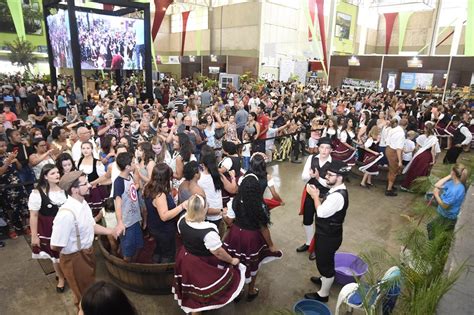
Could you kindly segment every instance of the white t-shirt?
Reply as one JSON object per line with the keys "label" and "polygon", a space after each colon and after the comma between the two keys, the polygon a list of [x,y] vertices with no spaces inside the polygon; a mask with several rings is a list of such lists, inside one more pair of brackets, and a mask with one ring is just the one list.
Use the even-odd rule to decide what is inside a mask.
{"label": "white t-shirt", "polygon": [[[223,209],[222,197],[222,193],[220,189],[216,191],[214,185],[213,180],[211,175],[201,172],[200,178],[198,181],[198,185],[204,190],[209,208],[219,209]],[[211,221],[216,221],[222,218],[221,213],[216,215],[207,215],[206,218]]]}
{"label": "white t-shirt", "polygon": [[242,156],[245,157],[250,157],[251,155],[251,144],[249,143],[245,144],[244,144],[242,148]]}
{"label": "white t-shirt", "polygon": [[[28,200],[28,209],[34,211],[39,211],[41,207],[41,196],[38,190],[34,189],[31,193]],[[63,205],[66,201],[66,196],[64,191],[62,190],[58,190],[60,191],[51,191],[47,194],[50,200],[54,205],[59,206]]]}
{"label": "white t-shirt", "polygon": [[[266,135],[266,139],[275,137],[277,134],[278,129],[276,128],[269,128],[267,131]],[[266,140],[266,150],[273,150],[274,148],[274,143],[275,139],[269,139],[271,140]]]}

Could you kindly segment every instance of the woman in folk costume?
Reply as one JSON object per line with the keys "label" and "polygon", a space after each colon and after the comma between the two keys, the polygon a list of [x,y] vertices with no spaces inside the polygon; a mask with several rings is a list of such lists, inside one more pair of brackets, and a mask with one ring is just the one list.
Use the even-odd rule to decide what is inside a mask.
{"label": "woman in folk costume", "polygon": [[405,174],[405,178],[400,188],[404,190],[409,190],[412,183],[417,177],[428,176],[432,167],[435,163],[437,154],[441,152],[438,139],[434,134],[434,125],[431,123],[425,123],[424,134],[419,136],[416,140],[417,150],[412,159],[405,167],[402,173]]}
{"label": "woman in folk costume", "polygon": [[66,201],[67,195],[58,185],[60,178],[59,171],[54,164],[45,164],[42,169],[36,188],[32,192],[29,197],[28,206],[30,213],[31,242],[32,248],[32,258],[37,259],[49,259],[52,261],[58,283],[56,289],[57,293],[63,293],[65,280],[63,273],[59,265],[59,251],[53,251],[50,246],[50,240],[52,229],[54,219],[60,206]]}
{"label": "woman in folk costume", "polygon": [[360,186],[366,188],[373,186],[372,181],[372,176],[377,176],[379,173],[379,168],[378,163],[382,158],[384,156],[383,153],[378,151],[378,146],[380,139],[380,132],[378,126],[373,126],[369,132],[368,137],[364,144],[363,148],[363,152],[362,165],[359,170],[364,173]]}
{"label": "woman in folk costume", "polygon": [[269,227],[270,223],[270,218],[264,207],[263,197],[260,191],[260,183],[258,177],[251,173],[244,176],[241,183],[237,194],[234,198],[232,204],[232,208],[229,208],[226,215],[226,223],[232,224],[229,231],[224,240],[224,248],[234,257],[239,258],[242,264],[246,266],[245,282],[249,284],[247,297],[247,301],[252,301],[258,296],[259,290],[255,286],[257,274],[261,265],[282,257],[282,252],[276,249],[272,240]]}
{"label": "woman in folk costume", "polygon": [[355,165],[355,158],[357,150],[356,147],[356,135],[354,131],[354,123],[352,119],[346,119],[341,130],[339,137],[333,143],[334,148],[332,152],[332,158],[336,160],[342,161],[346,163],[350,166]]}
{"label": "woman in folk costume", "polygon": [[205,221],[207,210],[205,198],[198,195],[192,195],[185,204],[187,208],[187,213],[179,219],[177,226],[184,245],[177,251],[175,267],[175,280],[172,290],[175,299],[183,310],[187,313],[199,314],[200,312],[220,308],[231,302],[238,297],[244,286],[246,267],[236,258],[231,257],[223,248],[217,227],[213,224]]}

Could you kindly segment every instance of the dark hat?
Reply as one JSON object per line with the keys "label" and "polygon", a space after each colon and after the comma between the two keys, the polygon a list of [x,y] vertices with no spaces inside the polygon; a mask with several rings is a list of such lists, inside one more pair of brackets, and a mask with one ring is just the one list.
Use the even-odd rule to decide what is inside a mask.
{"label": "dark hat", "polygon": [[332,148],[332,142],[330,138],[331,137],[323,137],[319,139],[318,145],[326,144],[331,146]]}
{"label": "dark hat", "polygon": [[332,160],[332,161],[329,166],[328,171],[335,173],[339,175],[347,175],[350,171],[351,167],[349,166],[345,163],[341,161],[337,160]]}
{"label": "dark hat", "polygon": [[79,177],[84,176],[85,176],[83,172],[81,171],[72,171],[72,172],[65,174],[60,180],[58,184],[60,188],[64,190],[65,191],[69,190],[69,189],[72,185]]}

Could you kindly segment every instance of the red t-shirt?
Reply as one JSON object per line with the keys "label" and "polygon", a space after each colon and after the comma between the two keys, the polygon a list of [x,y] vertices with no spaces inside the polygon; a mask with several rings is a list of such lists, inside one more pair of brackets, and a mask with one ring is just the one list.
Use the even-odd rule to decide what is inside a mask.
{"label": "red t-shirt", "polygon": [[5,120],[10,122],[13,123],[13,121],[17,120],[17,117],[15,113],[11,112],[7,113],[5,113],[4,112]]}
{"label": "red t-shirt", "polygon": [[266,132],[268,131],[269,119],[266,115],[262,113],[262,114],[257,117],[257,122],[259,123],[260,127],[260,136],[256,139],[266,139]]}

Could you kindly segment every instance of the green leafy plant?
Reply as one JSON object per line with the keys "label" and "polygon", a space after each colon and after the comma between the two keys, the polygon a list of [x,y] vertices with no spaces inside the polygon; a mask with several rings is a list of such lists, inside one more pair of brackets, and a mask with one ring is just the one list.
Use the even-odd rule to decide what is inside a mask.
{"label": "green leafy plant", "polygon": [[11,53],[7,56],[12,64],[20,66],[25,68],[26,74],[30,77],[32,77],[31,66],[37,62],[37,57],[33,54],[34,50],[34,47],[32,43],[26,40],[22,40],[18,38],[11,42],[5,42],[4,44]]}

